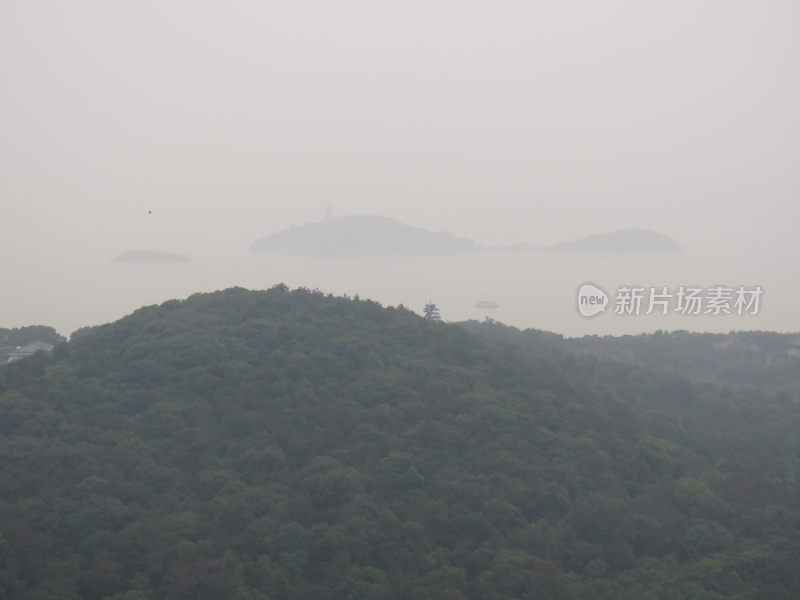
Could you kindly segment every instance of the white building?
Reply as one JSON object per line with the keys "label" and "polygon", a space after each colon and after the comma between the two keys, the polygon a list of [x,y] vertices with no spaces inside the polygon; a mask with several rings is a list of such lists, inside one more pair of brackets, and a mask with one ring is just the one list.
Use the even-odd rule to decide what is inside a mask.
{"label": "white building", "polygon": [[46,342],[36,341],[21,347],[17,347],[17,349],[11,352],[8,356],[7,362],[13,362],[31,356],[36,352],[40,350],[47,352],[51,352],[54,346]]}

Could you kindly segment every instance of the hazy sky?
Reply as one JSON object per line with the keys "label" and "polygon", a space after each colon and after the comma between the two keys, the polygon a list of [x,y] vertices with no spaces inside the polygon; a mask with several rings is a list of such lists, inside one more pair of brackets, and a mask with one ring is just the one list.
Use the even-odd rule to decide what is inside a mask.
{"label": "hazy sky", "polygon": [[754,244],[795,252],[800,167],[800,3],[793,0],[512,2],[370,1],[219,2],[0,0],[0,202],[4,225],[0,243],[6,257],[24,243],[27,257],[59,251],[111,254],[141,246],[189,252],[200,247],[238,247],[290,224],[320,219],[327,204],[338,213],[379,213],[431,229],[444,229],[487,243],[518,242],[547,243],[631,225],[662,230],[691,247]]}
{"label": "hazy sky", "polygon": [[794,249],[800,185],[799,3],[793,0],[512,2],[366,1],[225,2],[0,0],[0,198],[4,227],[0,240],[4,254],[33,239],[42,256],[56,248],[105,254],[145,245],[185,251],[204,244],[240,246],[289,224],[319,219],[328,203],[339,213],[379,213],[433,229],[444,229],[488,243],[521,242],[545,243],[624,226],[652,227],[671,234],[687,245],[730,245],[740,241]]}

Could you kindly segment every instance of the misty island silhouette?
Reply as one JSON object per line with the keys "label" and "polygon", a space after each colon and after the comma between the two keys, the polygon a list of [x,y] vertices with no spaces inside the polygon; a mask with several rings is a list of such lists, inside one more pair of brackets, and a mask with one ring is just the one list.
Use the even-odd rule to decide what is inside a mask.
{"label": "misty island silhouette", "polygon": [[259,239],[252,244],[251,249],[263,253],[314,256],[358,256],[394,254],[401,255],[435,255],[467,253],[480,251],[547,252],[566,252],[642,254],[674,252],[680,250],[681,246],[667,235],[647,229],[625,229],[608,233],[592,235],[573,241],[560,243],[553,246],[537,246],[529,244],[518,244],[500,247],[484,246],[468,238],[455,236],[447,232],[436,232],[406,224],[390,218],[376,215],[352,215],[335,218],[328,209],[324,220],[286,229]]}

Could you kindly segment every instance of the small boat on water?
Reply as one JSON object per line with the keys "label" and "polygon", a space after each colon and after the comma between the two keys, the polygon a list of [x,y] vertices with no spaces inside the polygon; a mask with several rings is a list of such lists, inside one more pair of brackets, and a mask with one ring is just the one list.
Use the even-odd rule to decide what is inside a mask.
{"label": "small boat on water", "polygon": [[486,309],[491,309],[498,308],[499,304],[494,301],[487,301],[483,300],[477,302],[476,305],[477,308]]}

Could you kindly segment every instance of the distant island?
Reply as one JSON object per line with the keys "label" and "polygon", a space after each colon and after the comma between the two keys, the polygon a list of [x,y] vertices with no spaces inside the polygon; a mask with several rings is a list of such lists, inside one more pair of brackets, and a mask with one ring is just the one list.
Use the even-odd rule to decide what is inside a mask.
{"label": "distant island", "polygon": [[470,252],[480,249],[475,242],[466,238],[458,238],[447,232],[436,232],[408,225],[390,218],[373,215],[352,215],[335,218],[329,212],[325,220],[287,229],[259,239],[252,244],[252,250],[265,253],[306,255],[311,256],[346,256],[395,254],[420,255],[453,254]]}
{"label": "distant island", "polygon": [[561,252],[639,254],[667,253],[680,250],[681,246],[669,236],[652,230],[634,228],[587,236],[578,240],[563,242],[550,246],[521,243],[502,246],[484,246],[468,238],[455,236],[447,232],[436,232],[406,224],[390,218],[376,215],[351,215],[334,218],[329,210],[324,220],[291,227],[259,239],[252,244],[251,249],[263,253],[317,256],[431,255],[442,255],[483,251],[496,252]]}
{"label": "distant island", "polygon": [[189,262],[189,256],[183,255],[145,250],[133,250],[119,255],[112,260],[112,262],[123,263],[144,263],[148,264],[155,263],[184,263]]}
{"label": "distant island", "polygon": [[575,241],[563,242],[546,249],[557,252],[604,253],[637,254],[666,253],[679,251],[681,247],[673,238],[661,233],[646,229],[631,228],[603,234],[590,235]]}

